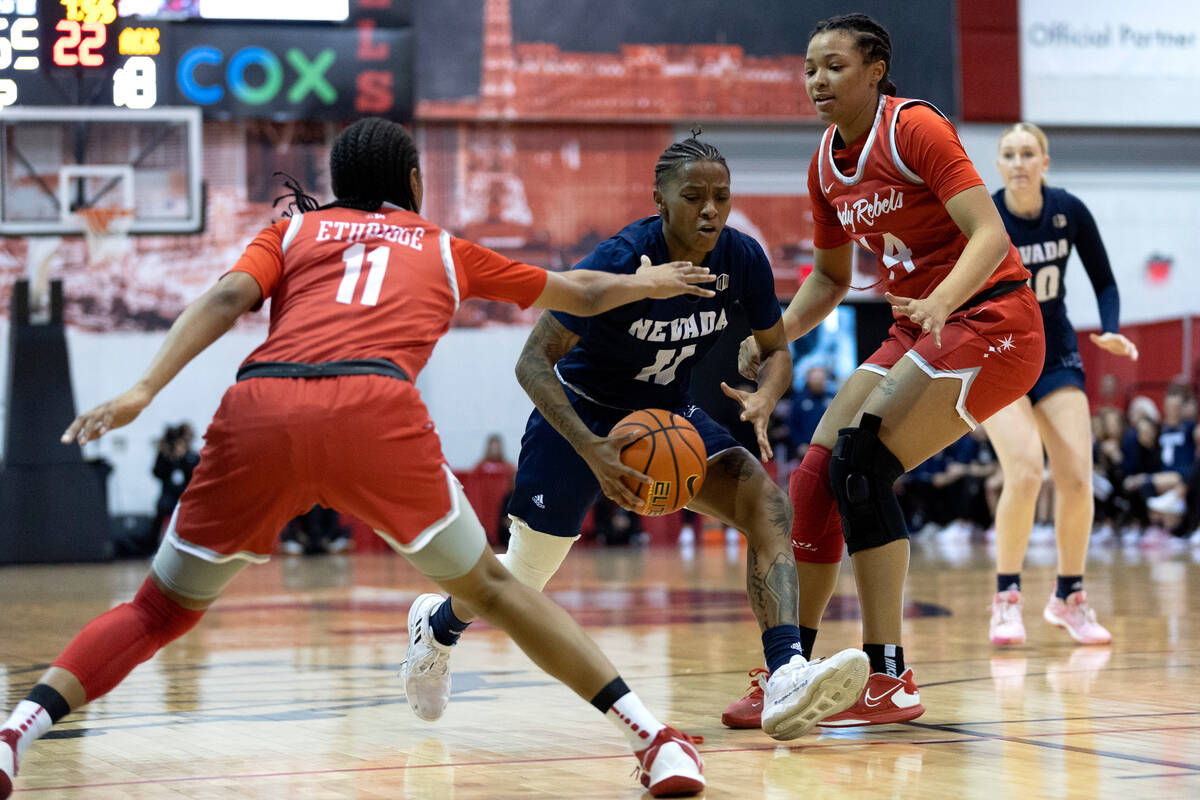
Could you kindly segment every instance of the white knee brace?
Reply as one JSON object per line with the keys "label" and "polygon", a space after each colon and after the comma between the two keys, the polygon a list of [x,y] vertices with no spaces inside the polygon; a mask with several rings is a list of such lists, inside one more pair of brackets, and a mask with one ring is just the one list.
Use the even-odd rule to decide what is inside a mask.
{"label": "white knee brace", "polygon": [[507,552],[498,557],[502,564],[522,583],[540,592],[560,566],[572,545],[579,537],[560,537],[533,530],[521,519],[511,516],[510,538]]}

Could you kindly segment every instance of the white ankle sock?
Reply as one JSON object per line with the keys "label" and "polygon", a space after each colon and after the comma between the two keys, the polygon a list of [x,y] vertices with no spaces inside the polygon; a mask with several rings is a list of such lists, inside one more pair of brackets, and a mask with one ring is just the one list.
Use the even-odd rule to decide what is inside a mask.
{"label": "white ankle sock", "polygon": [[646,708],[636,693],[630,691],[612,704],[606,715],[623,733],[635,751],[646,749],[659,732],[666,727]]}
{"label": "white ankle sock", "polygon": [[44,708],[36,703],[26,700],[21,700],[10,716],[0,728],[17,730],[20,734],[17,745],[17,751],[18,759],[22,756],[30,744],[50,729],[53,723],[49,715]]}

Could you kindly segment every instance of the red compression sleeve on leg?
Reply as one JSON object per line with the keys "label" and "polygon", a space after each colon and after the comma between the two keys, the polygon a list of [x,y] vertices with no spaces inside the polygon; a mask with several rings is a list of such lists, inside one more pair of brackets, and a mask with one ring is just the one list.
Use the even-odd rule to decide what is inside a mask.
{"label": "red compression sleeve on leg", "polygon": [[137,666],[152,657],[160,648],[189,631],[199,620],[205,611],[186,609],[169,599],[148,577],[131,603],[122,604],[92,620],[79,632],[53,664],[72,673],[82,684],[89,702],[111,691]]}
{"label": "red compression sleeve on leg", "polygon": [[814,444],[809,447],[799,467],[792,472],[789,483],[789,496],[794,509],[792,536],[793,553],[797,561],[812,563],[837,563],[841,561],[844,544],[840,516],[835,498],[832,492],[829,471],[831,452],[829,448]]}

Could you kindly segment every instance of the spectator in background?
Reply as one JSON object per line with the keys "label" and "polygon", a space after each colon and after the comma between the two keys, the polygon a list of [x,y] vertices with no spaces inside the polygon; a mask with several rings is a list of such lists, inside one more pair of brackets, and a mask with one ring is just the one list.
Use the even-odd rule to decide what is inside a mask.
{"label": "spectator in background", "polygon": [[193,449],[194,431],[189,422],[182,422],[176,426],[167,426],[158,444],[156,459],[152,470],[153,476],[161,482],[160,496],[157,502],[155,516],[149,528],[139,540],[130,540],[135,545],[129,555],[147,555],[155,551],[164,528],[188,483],[199,460],[199,454]]}
{"label": "spectator in background", "polygon": [[1131,403],[1131,427],[1122,438],[1122,470],[1124,474],[1121,486],[1124,497],[1129,504],[1129,510],[1121,530],[1122,543],[1136,542],[1149,520],[1145,500],[1154,495],[1153,477],[1163,470],[1158,442],[1159,427],[1157,419],[1148,413],[1135,412]]}
{"label": "spectator in background", "polygon": [[788,420],[794,458],[802,459],[816,430],[818,424],[825,413],[836,392],[827,369],[822,366],[813,366],[807,370],[803,386],[794,393]]}
{"label": "spectator in background", "polygon": [[325,553],[335,554],[345,552],[351,548],[352,540],[348,528],[342,525],[337,511],[315,503],[309,511],[292,519],[284,529],[281,536],[281,550],[288,555],[316,554]]}
{"label": "spectator in background", "polygon": [[478,510],[489,540],[503,545],[507,543],[509,537],[507,507],[514,483],[516,466],[506,459],[502,435],[493,432],[487,438],[483,456],[465,476],[465,487],[473,504]]}
{"label": "spectator in background", "polygon": [[1095,529],[1092,536],[1095,541],[1109,540],[1128,513],[1131,506],[1121,490],[1124,481],[1122,442],[1125,426],[1124,414],[1116,407],[1106,406],[1100,409],[1093,419],[1093,492],[1095,499]]}
{"label": "spectator in background", "polygon": [[1195,468],[1196,460],[1195,431],[1197,422],[1185,418],[1185,411],[1194,400],[1189,386],[1185,383],[1171,383],[1164,400],[1162,423],[1157,435],[1161,470],[1152,475],[1144,476],[1138,487],[1146,501],[1148,511],[1153,512],[1163,528],[1170,530],[1178,528],[1187,509],[1186,502],[1187,484]]}

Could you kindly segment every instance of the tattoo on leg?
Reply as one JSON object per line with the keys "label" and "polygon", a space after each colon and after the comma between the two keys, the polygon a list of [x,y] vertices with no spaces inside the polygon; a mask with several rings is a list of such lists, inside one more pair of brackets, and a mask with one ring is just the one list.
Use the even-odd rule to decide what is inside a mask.
{"label": "tattoo on leg", "polygon": [[782,624],[798,625],[798,584],[794,561],[789,554],[780,554],[764,566],[760,564],[757,551],[751,548],[748,553],[747,588],[752,607],[763,629]]}
{"label": "tattoo on leg", "polygon": [[766,497],[765,509],[771,525],[777,534],[787,539],[790,545],[791,532],[794,512],[789,498],[781,491],[770,491]]}
{"label": "tattoo on leg", "polygon": [[898,387],[898,381],[889,375],[884,377],[879,388],[885,396],[890,396],[894,395]]}

